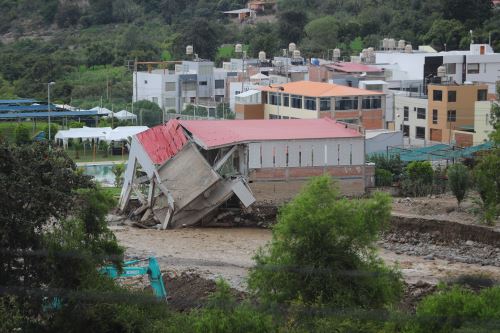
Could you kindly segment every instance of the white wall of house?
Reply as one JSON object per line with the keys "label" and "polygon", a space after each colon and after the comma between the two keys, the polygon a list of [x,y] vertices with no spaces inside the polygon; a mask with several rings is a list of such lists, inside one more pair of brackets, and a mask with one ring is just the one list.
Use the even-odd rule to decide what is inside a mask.
{"label": "white wall of house", "polygon": [[490,119],[491,109],[494,103],[498,102],[486,101],[477,101],[475,105],[474,126],[473,145],[477,145],[489,140],[489,134],[493,131],[493,127],[490,123]]}
{"label": "white wall of house", "polygon": [[163,108],[164,97],[163,92],[163,87],[164,75],[161,73],[137,72],[133,77],[133,101],[147,100],[156,103]]}
{"label": "white wall of house", "polygon": [[[403,126],[409,126],[409,137],[405,135],[411,145],[425,145],[429,139],[428,122],[428,117],[432,116],[428,110],[428,100],[423,98],[419,98],[397,95],[396,93],[395,98],[395,129],[403,131]],[[418,118],[418,109],[425,109],[425,119]],[[425,138],[417,135],[418,128],[423,128],[424,130]],[[407,119],[404,118],[405,109],[409,110]]]}

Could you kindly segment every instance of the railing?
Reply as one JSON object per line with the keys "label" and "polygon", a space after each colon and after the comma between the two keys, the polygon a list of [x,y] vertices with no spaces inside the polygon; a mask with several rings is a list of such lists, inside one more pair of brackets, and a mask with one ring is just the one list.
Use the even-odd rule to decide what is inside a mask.
{"label": "railing", "polygon": [[217,119],[213,117],[199,116],[193,116],[181,114],[171,113],[166,113],[165,116],[165,120],[177,119],[186,120],[214,120]]}

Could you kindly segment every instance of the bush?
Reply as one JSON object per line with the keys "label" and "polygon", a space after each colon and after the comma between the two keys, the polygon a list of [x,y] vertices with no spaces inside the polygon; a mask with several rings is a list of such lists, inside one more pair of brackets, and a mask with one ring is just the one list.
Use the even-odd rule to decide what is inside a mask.
{"label": "bush", "polygon": [[388,222],[390,215],[390,198],[382,193],[376,193],[370,200],[353,200],[341,199],[337,190],[332,184],[331,177],[323,176],[312,180],[294,200],[281,209],[278,218],[278,222],[274,228],[272,241],[266,249],[261,249],[255,257],[256,265],[250,272],[249,287],[265,301],[287,305],[298,302],[305,305],[325,305],[337,307],[341,309],[354,307],[377,308],[397,300],[401,292],[400,274],[384,265],[375,253],[375,243],[379,233]]}
{"label": "bush", "polygon": [[465,197],[470,184],[470,178],[468,169],[462,164],[455,164],[450,166],[448,170],[448,180],[450,188],[457,200],[458,207]]}
{"label": "bush", "polygon": [[17,145],[27,144],[31,142],[30,128],[24,124],[23,123],[19,123],[16,127],[14,131],[15,141]]}
{"label": "bush", "polygon": [[391,186],[392,184],[393,178],[393,174],[389,171],[384,169],[376,168],[375,171],[375,185],[378,186]]}
{"label": "bush", "polygon": [[500,149],[497,148],[487,155],[482,157],[475,167],[473,172],[476,188],[479,193],[483,207],[484,219],[487,224],[493,224],[495,219],[499,216],[500,208]]}
{"label": "bush", "polygon": [[424,196],[432,193],[433,189],[433,182],[434,174],[431,163],[427,161],[414,161],[409,163],[405,169],[402,178],[401,187],[403,195],[416,197],[419,196]]}
{"label": "bush", "polygon": [[377,168],[387,170],[393,174],[395,178],[394,180],[398,180],[403,170],[403,164],[401,160],[399,155],[392,155],[388,156],[385,154],[373,154],[368,158],[368,162],[371,162],[375,164]]}
{"label": "bush", "polygon": [[426,297],[418,306],[416,312],[416,318],[409,332],[419,333],[430,332],[441,333],[456,332],[461,328],[460,332],[469,332],[472,327],[477,329],[473,331],[478,333],[478,329],[484,328],[489,326],[497,328],[496,332],[500,331],[496,325],[500,319],[500,287],[495,287],[482,290],[479,294],[475,294],[471,291],[458,287],[454,287],[451,289],[445,289],[433,295]]}
{"label": "bush", "polygon": [[45,133],[46,137],[48,140],[52,140],[55,136],[59,130],[59,126],[57,124],[53,123],[51,123],[50,128],[50,135],[51,137],[49,139],[49,127],[48,123],[44,128],[43,130]]}
{"label": "bush", "polygon": [[112,171],[115,177],[115,186],[118,187],[122,186],[123,184],[123,175],[125,171],[125,164],[121,163],[119,164],[114,164],[112,168]]}
{"label": "bush", "polygon": [[69,128],[83,128],[85,124],[82,122],[75,121],[71,121],[69,124]]}

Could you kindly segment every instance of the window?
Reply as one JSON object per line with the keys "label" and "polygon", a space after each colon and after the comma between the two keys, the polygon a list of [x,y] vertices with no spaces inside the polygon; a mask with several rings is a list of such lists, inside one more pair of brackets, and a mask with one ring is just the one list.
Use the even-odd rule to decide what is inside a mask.
{"label": "window", "polygon": [[470,74],[479,74],[479,68],[481,66],[477,63],[471,63],[467,64],[467,73]]}
{"label": "window", "polygon": [[449,110],[447,113],[447,121],[450,122],[456,122],[456,110]]}
{"label": "window", "polygon": [[158,97],[152,97],[152,102],[158,104]]}
{"label": "window", "polygon": [[417,119],[426,119],[426,109],[424,108],[416,108],[417,115]]}
{"label": "window", "polygon": [[403,132],[403,136],[405,137],[409,137],[409,125],[405,125],[403,126],[402,124],[401,128]]}
{"label": "window", "polygon": [[175,108],[176,104],[176,99],[174,98],[165,98],[165,108],[170,109]]}
{"label": "window", "polygon": [[291,98],[291,107],[294,108],[302,109],[302,96],[292,95]]}
{"label": "window", "polygon": [[438,122],[438,110],[434,109],[433,111],[432,120],[433,124],[437,124]]}
{"label": "window", "polygon": [[225,87],[224,80],[215,80],[215,89],[224,89]]}
{"label": "window", "polygon": [[488,92],[489,91],[481,89],[483,90],[478,90],[477,95],[477,101],[486,101],[487,99]]}
{"label": "window", "polygon": [[370,97],[364,98],[362,100],[362,109],[380,109],[381,107],[381,97],[379,96],[372,96],[374,97]]}
{"label": "window", "polygon": [[330,111],[331,109],[331,99],[329,98],[320,98],[320,111]]}
{"label": "window", "polygon": [[148,81],[146,80],[144,80],[144,84],[148,84]]}
{"label": "window", "polygon": [[283,95],[284,100],[283,101],[283,105],[287,107],[289,106],[290,95],[286,94],[287,95]]}
{"label": "window", "polygon": [[447,63],[449,64],[445,64],[446,69],[446,73],[449,74],[456,74],[456,64],[454,63]]}
{"label": "window", "polygon": [[182,83],[182,91],[195,91],[197,89],[196,84],[196,82],[192,81],[186,81]]}
{"label": "window", "polygon": [[456,102],[456,98],[457,94],[456,93],[458,92],[454,91],[448,91],[448,102]]}
{"label": "window", "polygon": [[433,93],[433,100],[436,101],[442,101],[442,91],[440,90],[434,90]]}
{"label": "window", "polygon": [[310,110],[316,110],[316,98],[306,97],[305,97],[304,101],[304,105],[305,109]]}
{"label": "window", "polygon": [[206,81],[200,81],[199,84],[201,86],[207,86],[208,82]]}
{"label": "window", "polygon": [[416,129],[416,138],[419,139],[425,139],[425,127],[418,127],[414,128]]}
{"label": "window", "polygon": [[165,90],[168,91],[175,91],[176,89],[176,83],[174,82],[167,82],[165,85]]}
{"label": "window", "polygon": [[279,94],[274,93],[270,93],[269,96],[270,99],[269,104],[274,105],[281,105],[281,95]]}
{"label": "window", "polygon": [[404,109],[404,113],[403,117],[404,121],[408,121],[409,119],[409,107],[405,106]]}
{"label": "window", "polygon": [[358,100],[357,98],[343,97],[344,98],[337,99],[336,102],[335,108],[337,111],[352,110],[357,110],[358,108]]}

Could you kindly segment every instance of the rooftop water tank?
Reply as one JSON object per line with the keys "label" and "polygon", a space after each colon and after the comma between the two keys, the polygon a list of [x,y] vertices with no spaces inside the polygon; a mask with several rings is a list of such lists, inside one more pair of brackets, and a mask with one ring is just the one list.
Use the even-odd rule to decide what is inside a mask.
{"label": "rooftop water tank", "polygon": [[446,67],[442,65],[443,66],[439,66],[437,70],[437,76],[442,78],[447,76],[446,75],[447,71],[446,72]]}
{"label": "rooftop water tank", "polygon": [[398,41],[398,49],[400,50],[404,50],[406,44],[405,40],[402,40],[402,39]]}
{"label": "rooftop water tank", "polygon": [[238,53],[242,53],[243,51],[243,49],[242,44],[236,44],[235,47],[235,52]]}
{"label": "rooftop water tank", "polygon": [[301,57],[301,53],[300,51],[296,49],[296,50],[293,51],[293,58],[299,58]]}
{"label": "rooftop water tank", "polygon": [[341,50],[339,48],[335,48],[333,51],[333,56],[335,60],[339,59],[341,55]]}
{"label": "rooftop water tank", "polygon": [[289,52],[293,53],[296,49],[297,48],[295,43],[289,43],[289,44],[288,48]]}
{"label": "rooftop water tank", "polygon": [[413,53],[413,49],[411,44],[407,44],[405,47],[405,53]]}
{"label": "rooftop water tank", "polygon": [[389,40],[388,38],[384,38],[382,42],[382,46],[384,50],[387,50],[389,47]]}
{"label": "rooftop water tank", "polygon": [[258,55],[259,61],[263,62],[266,61],[266,53],[264,51],[260,51]]}
{"label": "rooftop water tank", "polygon": [[311,64],[315,66],[319,66],[320,64],[320,62],[318,58],[311,58]]}
{"label": "rooftop water tank", "polygon": [[389,39],[388,40],[388,49],[393,50],[396,48],[396,43],[395,39],[391,38]]}
{"label": "rooftop water tank", "polygon": [[186,54],[188,55],[192,55],[194,51],[194,49],[192,45],[188,45],[187,47],[186,45]]}

